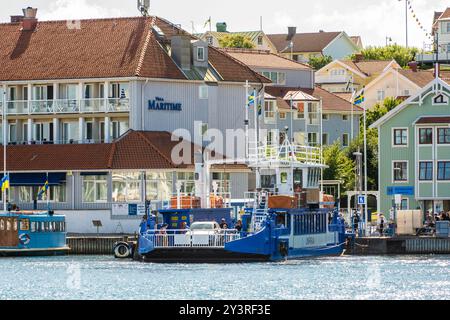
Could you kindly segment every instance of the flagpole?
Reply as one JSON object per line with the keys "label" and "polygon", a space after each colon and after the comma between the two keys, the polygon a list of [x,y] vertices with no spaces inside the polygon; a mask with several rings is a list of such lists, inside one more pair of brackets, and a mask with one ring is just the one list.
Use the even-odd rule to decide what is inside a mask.
{"label": "flagpole", "polygon": [[255,88],[253,92],[254,100],[254,109],[255,129],[255,147],[257,151],[256,154],[256,164],[257,162],[256,171],[256,188],[259,189],[260,187],[260,177],[258,165],[259,165],[259,152],[258,133],[259,129],[258,122],[258,111],[259,113],[258,106],[258,98],[256,94],[256,90]]}
{"label": "flagpole", "polygon": [[[6,155],[7,157],[6,148],[7,145],[6,140],[6,132],[7,132],[6,128],[7,124],[6,113],[6,90],[3,90],[3,102],[2,109],[3,107],[2,113],[3,117],[2,121],[3,131],[3,157],[4,169],[3,167],[4,175],[4,179],[6,176],[6,172],[7,168],[6,161]],[[3,195],[3,202],[4,212],[8,211],[7,210],[6,194],[7,194],[6,190],[8,189],[4,188],[2,183]]]}
{"label": "flagpole", "polygon": [[249,126],[249,114],[248,105],[249,95],[248,90],[250,86],[248,80],[246,82],[245,89],[246,87],[245,102],[245,118],[244,122],[245,128],[245,158],[248,159],[249,155],[249,132],[248,134]]}
{"label": "flagpole", "polygon": [[50,173],[46,172],[46,178],[47,188],[46,190],[47,210],[50,211],[49,192],[50,194],[49,185],[49,174]]}
{"label": "flagpole", "polygon": [[364,188],[365,190],[365,216],[363,221],[364,223],[364,229],[365,231],[367,220],[368,222],[368,184],[367,177],[368,179],[367,170],[367,157],[367,132],[366,123],[367,119],[366,112],[366,107],[363,99],[362,105],[364,112],[364,166],[365,184]]}

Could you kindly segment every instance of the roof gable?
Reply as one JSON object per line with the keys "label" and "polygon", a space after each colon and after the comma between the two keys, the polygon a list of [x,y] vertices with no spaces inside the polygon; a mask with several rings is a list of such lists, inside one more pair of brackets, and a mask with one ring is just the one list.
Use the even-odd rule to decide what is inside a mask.
{"label": "roof gable", "polygon": [[[293,40],[293,52],[322,52],[324,48],[328,46],[331,42],[341,34],[341,32],[318,32],[314,33],[298,33],[294,36]],[[277,49],[281,53],[288,51],[287,48],[290,43],[287,39],[287,34],[268,34],[267,36]]]}
{"label": "roof gable", "polygon": [[395,116],[410,105],[413,104],[417,104],[422,105],[425,98],[433,94],[443,94],[448,97],[450,97],[450,86],[444,81],[439,78],[436,78],[414,95],[410,97],[398,106],[386,114],[381,118],[371,125],[370,128],[378,128]]}

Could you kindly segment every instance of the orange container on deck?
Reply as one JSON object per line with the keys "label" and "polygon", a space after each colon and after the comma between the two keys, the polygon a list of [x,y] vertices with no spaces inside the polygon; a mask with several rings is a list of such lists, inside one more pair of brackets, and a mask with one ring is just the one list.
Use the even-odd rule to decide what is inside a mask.
{"label": "orange container on deck", "polygon": [[223,208],[224,206],[224,199],[222,197],[218,196],[210,195],[210,204],[211,208]]}
{"label": "orange container on deck", "polygon": [[271,208],[288,209],[292,209],[297,207],[297,197],[293,196],[286,196],[278,195],[276,196],[269,196],[268,199],[268,207]]}
{"label": "orange container on deck", "polygon": [[[179,197],[180,205],[180,209],[200,208],[201,204],[200,202],[200,198],[192,196],[181,196]],[[174,196],[172,197],[171,198],[171,204],[170,202],[171,209],[177,209],[178,207],[178,197]]]}

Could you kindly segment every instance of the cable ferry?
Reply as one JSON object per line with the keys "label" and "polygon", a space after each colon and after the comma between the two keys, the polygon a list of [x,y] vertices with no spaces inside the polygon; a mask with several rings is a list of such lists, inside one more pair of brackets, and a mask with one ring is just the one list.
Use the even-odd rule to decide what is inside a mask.
{"label": "cable ferry", "polygon": [[194,195],[184,195],[179,192],[172,197],[169,208],[158,210],[146,215],[141,224],[138,243],[120,242],[115,244],[114,251],[116,258],[128,258],[132,256],[137,260],[146,262],[193,263],[207,263],[276,261],[342,254],[345,248],[354,238],[354,234],[346,232],[344,220],[340,217],[337,209],[321,205],[321,194],[319,184],[321,169],[325,168],[320,148],[296,145],[285,139],[282,145],[276,146],[266,145],[255,148],[243,162],[255,171],[257,187],[262,176],[271,177],[275,188],[260,188],[245,195],[244,205],[236,214],[226,196],[218,193],[216,184],[210,192],[210,167],[215,164],[235,163],[239,160],[204,160],[196,165],[196,186]]}
{"label": "cable ferry", "polygon": [[59,255],[67,253],[69,248],[66,244],[66,229],[65,216],[59,215],[54,215],[52,211],[35,212],[19,211],[11,211],[6,213],[0,213],[0,256],[42,256]]}

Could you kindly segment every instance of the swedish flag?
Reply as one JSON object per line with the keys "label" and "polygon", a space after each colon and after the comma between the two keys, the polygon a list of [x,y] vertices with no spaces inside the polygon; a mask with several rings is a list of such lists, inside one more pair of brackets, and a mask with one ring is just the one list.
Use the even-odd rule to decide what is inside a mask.
{"label": "swedish flag", "polygon": [[5,175],[1,180],[2,190],[2,192],[5,191],[5,190],[10,188],[9,174]]}
{"label": "swedish flag", "polygon": [[258,102],[258,116],[261,116],[262,114],[262,104],[260,99]]}
{"label": "swedish flag", "polygon": [[358,105],[363,103],[365,101],[364,90],[363,90],[360,95],[355,98],[354,104]]}
{"label": "swedish flag", "polygon": [[48,189],[48,179],[40,189],[39,188],[38,199],[40,200],[42,199],[42,195],[46,193]]}
{"label": "swedish flag", "polygon": [[249,95],[248,97],[247,106],[249,107],[254,106],[255,102],[255,96],[253,95]]}

